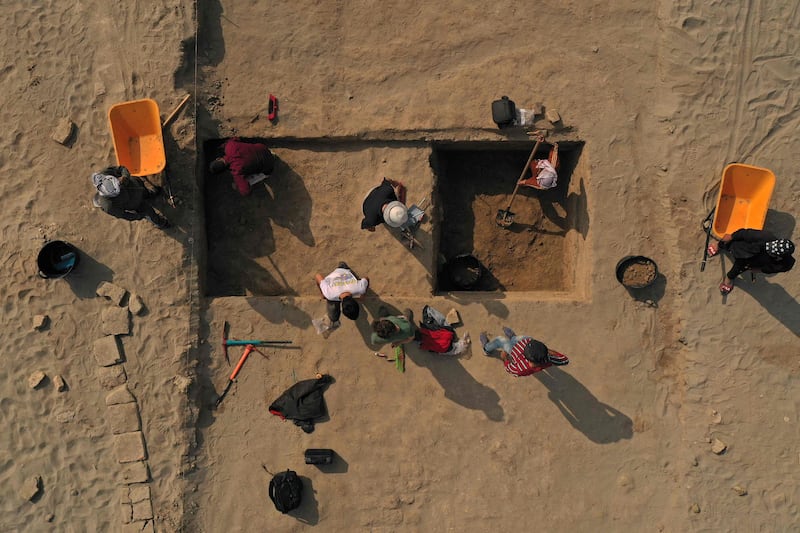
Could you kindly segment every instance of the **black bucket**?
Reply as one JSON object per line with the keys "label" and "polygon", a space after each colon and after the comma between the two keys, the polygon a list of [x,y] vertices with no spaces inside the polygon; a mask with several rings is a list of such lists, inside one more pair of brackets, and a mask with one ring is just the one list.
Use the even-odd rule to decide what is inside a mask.
{"label": "black bucket", "polygon": [[[639,289],[647,287],[653,284],[658,277],[658,268],[655,262],[650,258],[643,256],[626,256],[617,263],[616,270],[616,278],[624,287],[635,289]],[[644,279],[640,282],[624,281],[624,275],[628,269],[637,265],[640,265],[648,268],[653,267],[651,279]]]}
{"label": "black bucket", "polygon": [[447,274],[452,284],[459,289],[464,290],[469,290],[473,289],[480,279],[483,272],[483,268],[479,260],[472,255],[467,254],[460,255],[447,262],[446,266]]}
{"label": "black bucket", "polygon": [[63,241],[51,241],[44,245],[40,251],[37,258],[38,272],[39,276],[46,279],[56,279],[65,277],[78,265],[80,258],[79,251],[75,247],[68,243]]}

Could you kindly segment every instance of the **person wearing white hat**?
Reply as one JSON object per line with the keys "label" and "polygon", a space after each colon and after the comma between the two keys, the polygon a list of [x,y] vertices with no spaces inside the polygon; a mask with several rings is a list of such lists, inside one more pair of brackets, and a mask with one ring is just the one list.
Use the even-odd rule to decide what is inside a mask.
{"label": "person wearing white hat", "polygon": [[399,181],[388,179],[384,177],[380,185],[372,189],[365,198],[362,205],[363,218],[361,224],[361,229],[372,231],[381,223],[386,223],[389,227],[400,228],[408,219],[408,210],[404,203],[406,190],[405,186]]}
{"label": "person wearing white hat", "polygon": [[150,205],[149,200],[158,195],[160,188],[153,190],[148,189],[141,178],[131,175],[128,169],[123,166],[113,166],[92,174],[91,179],[96,191],[92,202],[94,206],[115,217],[129,220],[139,220],[145,218],[161,229],[171,226],[167,219],[161,215]]}
{"label": "person wearing white hat", "polygon": [[718,288],[722,294],[728,294],[733,288],[733,280],[747,270],[769,274],[790,271],[796,260],[792,257],[795,247],[789,239],[777,239],[770,231],[750,229],[740,229],[733,233],[724,235],[719,244],[711,243],[708,247],[709,256],[715,256],[720,249],[728,251],[734,259],[733,265]]}

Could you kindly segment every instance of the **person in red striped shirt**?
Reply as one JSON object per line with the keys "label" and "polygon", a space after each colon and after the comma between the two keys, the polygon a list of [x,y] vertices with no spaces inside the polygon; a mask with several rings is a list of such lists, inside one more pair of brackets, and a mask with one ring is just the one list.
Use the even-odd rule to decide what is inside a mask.
{"label": "person in red striped shirt", "polygon": [[554,365],[563,366],[569,363],[567,356],[549,349],[545,344],[528,336],[518,336],[508,327],[503,328],[504,335],[489,341],[486,332],[481,332],[480,339],[485,356],[492,356],[493,351],[498,350],[507,372],[517,377],[530,375]]}

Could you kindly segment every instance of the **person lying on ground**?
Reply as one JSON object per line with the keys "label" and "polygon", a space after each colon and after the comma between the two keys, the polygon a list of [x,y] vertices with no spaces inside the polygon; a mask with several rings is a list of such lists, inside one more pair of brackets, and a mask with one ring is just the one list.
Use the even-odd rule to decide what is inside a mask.
{"label": "person lying on ground", "polygon": [[379,224],[384,223],[391,227],[396,228],[402,227],[408,219],[408,211],[405,205],[406,195],[406,188],[401,182],[384,177],[380,185],[372,189],[365,198],[362,205],[363,218],[361,224],[361,229],[373,232]]}
{"label": "person lying on ground", "polygon": [[242,196],[248,195],[251,190],[251,185],[266,178],[274,171],[275,157],[263,143],[246,142],[241,140],[237,137],[233,137],[224,143],[224,156],[216,159],[210,163],[209,170],[212,174],[217,174],[229,169],[231,173],[237,189]]}
{"label": "person lying on ground", "polygon": [[364,295],[369,287],[369,279],[366,277],[359,279],[345,262],[340,262],[335,270],[323,278],[321,274],[317,273],[315,279],[321,293],[327,304],[327,315],[332,324],[337,324],[341,314],[351,320],[355,320],[359,317],[360,311],[359,304],[355,299]]}
{"label": "person lying on ground", "polygon": [[728,251],[734,259],[734,263],[718,288],[722,294],[728,294],[733,288],[733,280],[747,270],[769,274],[790,271],[793,267],[796,260],[792,257],[795,247],[789,239],[777,239],[770,231],[750,229],[740,229],[731,234],[725,234],[718,244],[714,242],[708,245],[708,255],[714,257],[720,249]]}
{"label": "person lying on ground", "polygon": [[402,315],[394,316],[389,316],[383,309],[379,314],[379,318],[372,323],[372,328],[371,343],[374,345],[381,345],[389,343],[394,347],[413,341],[416,337],[416,330],[413,323],[413,312],[409,309],[405,309]]}
{"label": "person lying on ground", "polygon": [[113,216],[127,220],[139,220],[145,218],[159,228],[164,229],[170,226],[168,220],[154,209],[150,201],[160,193],[160,187],[148,188],[142,178],[136,176],[132,176],[127,168],[123,166],[112,166],[92,175],[91,179],[96,191],[93,200],[93,205]]}
{"label": "person lying on ground", "polygon": [[496,337],[490,342],[486,333],[481,331],[480,340],[484,354],[491,357],[494,350],[499,350],[501,359],[507,372],[517,377],[530,375],[554,365],[562,366],[569,364],[569,359],[564,355],[549,349],[545,344],[528,336],[517,336],[509,327],[503,327],[504,335]]}

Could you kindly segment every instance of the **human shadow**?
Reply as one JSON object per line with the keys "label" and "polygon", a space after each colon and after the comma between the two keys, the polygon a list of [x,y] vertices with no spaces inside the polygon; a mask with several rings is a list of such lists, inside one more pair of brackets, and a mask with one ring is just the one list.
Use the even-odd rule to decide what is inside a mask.
{"label": "human shadow", "polygon": [[[434,354],[419,350],[417,342],[411,342],[404,345],[406,357],[419,367],[427,368],[443,389],[446,398],[468,409],[483,411],[487,418],[493,421],[502,421],[504,417],[504,411],[500,403],[500,397],[494,390],[477,381],[464,367],[459,358]],[[371,322],[381,316],[382,311],[392,315],[399,315],[403,313],[392,305],[384,302],[376,295],[364,302],[364,306],[373,318],[360,317],[357,321],[357,326],[367,346],[372,349],[379,348],[371,343]],[[414,311],[414,321],[418,320],[418,312]]]}
{"label": "human shadow", "polygon": [[548,397],[555,405],[573,427],[581,432],[591,441],[600,444],[608,444],[624,439],[632,439],[633,431],[632,420],[621,412],[601,402],[582,384],[568,373],[555,366],[533,375],[548,388]]}
{"label": "human shadow", "polygon": [[419,367],[427,368],[443,389],[445,398],[461,406],[471,410],[483,411],[486,417],[490,420],[497,422],[504,420],[504,411],[500,403],[500,397],[495,390],[477,381],[463,366],[460,359],[456,357],[443,355],[420,351],[416,343],[410,343],[406,349],[406,355]]}
{"label": "human shadow", "polygon": [[315,525],[319,522],[319,506],[313,486],[312,480],[305,476],[298,476],[303,486],[303,496],[300,505],[295,509],[286,513],[304,524]]}
{"label": "human shadow", "polygon": [[790,238],[793,233],[796,226],[796,221],[794,216],[788,213],[772,209],[768,209],[765,221],[764,229],[771,232],[779,238]]}
{"label": "human shadow", "polygon": [[88,299],[96,297],[96,290],[99,284],[104,281],[111,282],[113,278],[113,272],[110,268],[94,259],[93,257],[83,250],[75,246],[78,251],[80,259],[75,268],[68,274],[64,277],[74,294],[81,299]]}
{"label": "human shadow", "polygon": [[756,283],[738,282],[736,286],[751,296],[768,312],[779,321],[796,336],[800,336],[800,303],[780,285],[768,281],[763,274],[756,274],[759,279]]}

